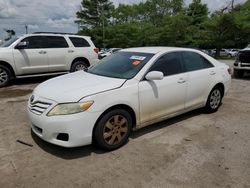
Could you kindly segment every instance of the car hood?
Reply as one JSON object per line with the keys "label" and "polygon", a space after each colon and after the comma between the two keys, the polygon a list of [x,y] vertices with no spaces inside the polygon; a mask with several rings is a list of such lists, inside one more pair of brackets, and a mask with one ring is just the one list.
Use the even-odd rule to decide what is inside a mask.
{"label": "car hood", "polygon": [[91,74],[84,71],[79,71],[77,72],[57,77],[44,82],[36,87],[33,94],[40,97],[55,101],[59,103],[76,102],[87,96],[106,91],[118,88],[122,86],[126,80],[122,79],[112,78]]}

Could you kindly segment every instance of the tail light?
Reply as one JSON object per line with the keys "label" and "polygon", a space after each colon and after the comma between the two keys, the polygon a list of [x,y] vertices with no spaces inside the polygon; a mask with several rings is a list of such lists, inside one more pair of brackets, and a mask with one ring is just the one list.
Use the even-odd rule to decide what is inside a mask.
{"label": "tail light", "polygon": [[231,76],[232,75],[232,71],[231,68],[228,68],[228,72]]}
{"label": "tail light", "polygon": [[98,55],[99,49],[98,48],[94,48],[94,50]]}

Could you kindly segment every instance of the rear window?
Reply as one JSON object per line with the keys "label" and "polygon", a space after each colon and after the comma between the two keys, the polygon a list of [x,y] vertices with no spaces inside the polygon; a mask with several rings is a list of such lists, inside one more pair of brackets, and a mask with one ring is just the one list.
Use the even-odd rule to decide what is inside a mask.
{"label": "rear window", "polygon": [[199,54],[194,52],[184,52],[182,53],[185,67],[187,72],[194,71],[202,69],[210,68],[214,66],[209,62],[209,61]]}
{"label": "rear window", "polygon": [[69,37],[69,38],[73,44],[75,48],[76,47],[90,47],[90,45],[84,38],[76,37]]}

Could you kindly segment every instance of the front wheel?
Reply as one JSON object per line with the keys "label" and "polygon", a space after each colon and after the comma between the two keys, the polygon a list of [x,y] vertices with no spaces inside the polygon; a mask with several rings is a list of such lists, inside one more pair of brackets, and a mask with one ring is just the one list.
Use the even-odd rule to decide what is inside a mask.
{"label": "front wheel", "polygon": [[2,65],[0,65],[0,88],[8,85],[10,81],[11,74],[9,70],[9,69]]}
{"label": "front wheel", "polygon": [[124,145],[128,140],[131,131],[132,125],[132,119],[130,115],[126,110],[121,109],[117,109],[108,112],[100,119],[95,128],[93,137],[98,146],[106,150],[114,150]]}
{"label": "front wheel", "polygon": [[222,100],[222,89],[218,87],[215,87],[210,93],[208,97],[207,102],[205,108],[206,111],[210,113],[215,112],[217,111],[221,104]]}

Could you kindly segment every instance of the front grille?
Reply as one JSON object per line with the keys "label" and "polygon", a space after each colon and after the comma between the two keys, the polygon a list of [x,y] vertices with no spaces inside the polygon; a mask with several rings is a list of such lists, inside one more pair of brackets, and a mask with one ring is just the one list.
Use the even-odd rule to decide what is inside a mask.
{"label": "front grille", "polygon": [[243,63],[250,63],[250,51],[241,51],[239,54],[239,61]]}
{"label": "front grille", "polygon": [[40,101],[36,101],[32,103],[31,102],[29,108],[31,112],[33,112],[35,114],[40,115],[44,113],[52,104],[50,103]]}
{"label": "front grille", "polygon": [[250,63],[241,63],[240,66],[243,67],[250,67]]}

